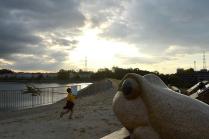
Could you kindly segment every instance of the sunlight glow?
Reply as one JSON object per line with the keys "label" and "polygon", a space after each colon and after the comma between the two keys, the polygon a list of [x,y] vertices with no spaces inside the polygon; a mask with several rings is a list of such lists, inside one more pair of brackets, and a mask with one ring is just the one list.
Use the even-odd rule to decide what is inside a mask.
{"label": "sunlight glow", "polygon": [[110,40],[102,39],[98,37],[99,32],[100,31],[96,29],[92,29],[90,30],[86,30],[83,35],[79,37],[79,41],[77,49],[76,47],[71,53],[70,51],[69,58],[71,59],[78,64],[80,62],[82,69],[84,65],[84,60],[86,56],[88,60],[88,67],[93,68],[98,68],[111,67],[118,64],[116,61],[115,56],[120,54],[121,55],[129,57],[132,56],[139,56],[139,53],[137,49],[133,46],[129,44],[121,42],[117,42]]}

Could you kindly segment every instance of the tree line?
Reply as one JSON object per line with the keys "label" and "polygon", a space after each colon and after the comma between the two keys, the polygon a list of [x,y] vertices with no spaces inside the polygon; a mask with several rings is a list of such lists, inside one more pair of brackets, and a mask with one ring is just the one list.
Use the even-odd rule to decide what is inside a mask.
{"label": "tree line", "polygon": [[[52,78],[44,78],[44,76],[39,76],[38,80],[50,80],[55,81],[60,80],[58,81],[75,82],[91,82],[104,79],[107,78],[111,78],[120,80],[128,73],[134,73],[142,75],[142,76],[151,73],[158,75],[166,84],[169,84],[177,86],[177,87],[186,88],[190,87],[195,84],[199,81],[204,79],[201,79],[197,77],[200,75],[204,75],[203,78],[206,74],[206,80],[207,78],[207,74],[209,77],[209,71],[205,70],[206,71],[193,71],[195,70],[191,68],[189,69],[183,69],[177,70],[177,72],[173,74],[163,74],[156,71],[153,72],[145,70],[142,70],[138,68],[128,68],[126,69],[118,67],[112,67],[112,69],[105,68],[99,69],[95,72],[90,71],[78,70],[79,71],[71,70],[66,70],[62,69],[58,71],[56,77]],[[1,71],[0,69],[0,74],[11,73],[15,73],[14,71],[6,69],[2,69]]]}
{"label": "tree line", "polygon": [[[168,84],[176,86],[182,88],[188,88],[192,86],[200,81],[205,80],[209,80],[209,71],[205,70],[197,71],[193,71],[195,70],[191,68],[187,69],[183,69],[177,70],[177,72],[173,74],[163,74],[156,71],[153,72],[145,70],[142,70],[138,68],[130,68],[126,69],[118,67],[114,67],[111,69],[105,68],[97,70],[96,72],[86,71],[78,70],[80,71],[76,72],[71,70],[60,70],[58,73],[58,78],[63,78],[67,79],[71,73],[75,73],[78,75],[73,77],[74,80],[80,80],[87,79],[91,81],[99,80],[107,78],[111,78],[120,80],[128,73],[134,73],[142,75],[150,74],[150,73],[154,74],[158,76],[168,85]],[[82,77],[78,76],[82,74],[88,74],[90,75],[89,78],[80,78]]]}

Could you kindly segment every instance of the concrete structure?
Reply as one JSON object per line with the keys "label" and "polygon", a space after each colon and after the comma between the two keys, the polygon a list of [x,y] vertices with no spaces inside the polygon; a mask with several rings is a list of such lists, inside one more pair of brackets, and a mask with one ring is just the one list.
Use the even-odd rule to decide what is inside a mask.
{"label": "concrete structure", "polygon": [[182,80],[186,82],[189,81],[193,81],[197,83],[197,82],[205,80],[209,80],[209,71],[205,69],[199,70],[201,71],[186,72],[185,73],[184,69],[180,69],[182,68],[178,69],[177,70],[177,74]]}

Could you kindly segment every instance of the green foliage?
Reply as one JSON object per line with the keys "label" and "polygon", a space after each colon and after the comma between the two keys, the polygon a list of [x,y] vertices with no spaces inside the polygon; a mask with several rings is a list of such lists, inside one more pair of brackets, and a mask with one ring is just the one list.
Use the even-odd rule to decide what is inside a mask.
{"label": "green foliage", "polygon": [[57,78],[62,80],[66,80],[70,79],[72,74],[74,75],[78,74],[73,70],[66,70],[63,69],[59,70],[57,74]]}
{"label": "green foliage", "polygon": [[[112,69],[104,68],[102,68],[95,72],[81,70],[81,69],[77,71],[73,70],[66,70],[62,69],[57,72],[57,77],[52,78],[43,76],[44,74],[42,73],[37,77],[33,79],[33,78],[26,80],[36,80],[41,81],[48,80],[52,81],[54,80],[55,82],[60,80],[69,82],[91,82],[107,78],[111,78],[120,80],[128,73],[134,73],[142,75],[142,76],[146,74],[152,73],[157,75],[167,84],[175,85],[176,86],[182,88],[186,88],[190,87],[198,82],[202,80],[205,80],[205,76],[207,78],[209,74],[209,71],[205,70],[197,71],[193,71],[195,70],[191,68],[189,69],[177,69],[177,73],[173,74],[162,74],[157,71],[152,72],[144,70],[140,70],[139,68],[128,68],[126,69],[118,67],[112,67]],[[1,71],[0,69],[0,74],[9,73],[14,73],[13,71],[6,69],[2,69]],[[5,77],[0,79],[1,80],[5,81],[14,79],[15,80],[21,80],[21,78],[19,79],[14,78],[16,77],[8,77],[10,78]]]}
{"label": "green foliage", "polygon": [[187,69],[183,70],[185,69],[179,69],[177,70],[177,74],[191,74],[195,73],[194,69],[192,68]]}
{"label": "green foliage", "polygon": [[59,79],[66,80],[64,79],[69,79],[69,74],[70,76],[69,71],[62,69],[58,71],[60,72],[57,73],[57,78]]}
{"label": "green foliage", "polygon": [[0,74],[3,74],[14,73],[14,71],[7,69],[1,69],[0,72]]}
{"label": "green foliage", "polygon": [[152,72],[141,70],[140,70],[137,68],[133,69],[131,68],[125,69],[117,67],[113,67],[112,70],[107,69],[109,68],[100,69],[95,73],[92,75],[92,79],[97,79],[95,80],[107,78],[121,79],[128,73],[136,73],[142,75],[144,75]]}

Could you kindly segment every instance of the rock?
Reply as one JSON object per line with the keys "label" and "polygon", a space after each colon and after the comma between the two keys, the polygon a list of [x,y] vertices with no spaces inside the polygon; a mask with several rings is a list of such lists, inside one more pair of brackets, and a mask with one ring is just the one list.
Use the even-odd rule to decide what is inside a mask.
{"label": "rock", "polygon": [[119,120],[122,124],[129,132],[131,138],[138,139],[209,139],[209,106],[204,103],[181,94],[175,92],[168,88],[162,80],[158,76],[150,74],[143,76],[131,73],[125,76],[119,85],[119,89],[113,100],[113,110]]}

